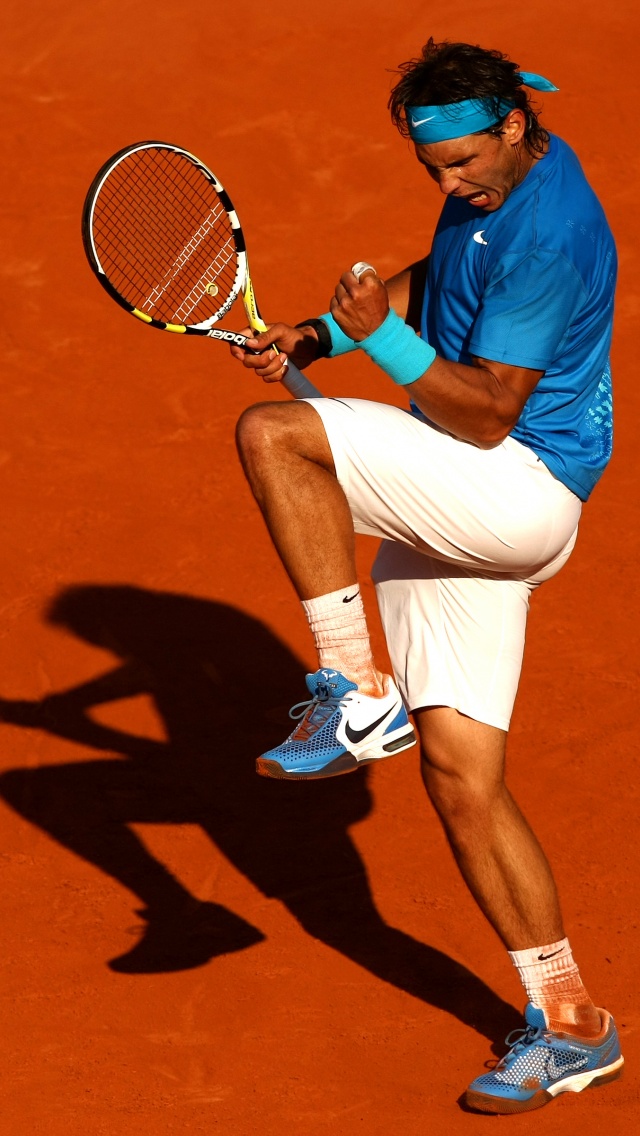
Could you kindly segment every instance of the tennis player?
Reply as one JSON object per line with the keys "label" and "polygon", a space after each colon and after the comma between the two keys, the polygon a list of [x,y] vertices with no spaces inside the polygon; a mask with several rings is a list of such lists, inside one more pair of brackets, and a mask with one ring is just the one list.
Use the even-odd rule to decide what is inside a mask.
{"label": "tennis player", "polygon": [[[341,276],[327,313],[295,327],[279,323],[253,341],[257,356],[233,353],[267,382],[281,380],[288,357],[302,367],[319,358],[361,349],[410,397],[410,411],[353,398],[262,404],[247,410],[238,426],[242,464],[281,558],[302,601],[318,649],[319,670],[307,679],[310,699],[291,711],[301,721],[282,745],[258,758],[258,771],[266,776],[303,779],[331,776],[392,755],[414,744],[410,710],[420,739],[424,782],[472,895],[508,950],[526,990],[525,1024],[496,1068],[473,1081],[465,1096],[469,1107],[497,1114],[536,1109],[560,1095],[617,1078],[623,1063],[613,1018],[592,1003],[572,956],[549,863],[504,781],[506,739],[520,672],[527,612],[532,591],[562,568],[574,546],[581,510],[608,462],[612,439],[609,355],[617,258],[609,224],[571,148],[542,128],[527,90],[556,91],[548,79],[522,71],[502,53],[430,40],[418,58],[402,66],[389,103],[394,123],[413,143],[417,160],[446,199],[429,254],[385,283],[364,263]],[[395,678],[380,673],[372,656],[354,560],[354,530],[383,538],[373,573]]]}

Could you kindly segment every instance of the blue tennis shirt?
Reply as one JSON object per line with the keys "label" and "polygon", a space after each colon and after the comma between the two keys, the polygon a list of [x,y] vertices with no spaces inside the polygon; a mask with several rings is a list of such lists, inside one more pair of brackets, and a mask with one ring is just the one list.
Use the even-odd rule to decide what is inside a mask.
{"label": "blue tennis shirt", "polygon": [[422,334],[443,358],[470,364],[474,357],[545,371],[510,435],[534,451],[554,475],[585,501],[609,460],[612,444],[612,398],[609,360],[617,263],[615,245],[606,217],[572,150],[561,139],[551,136],[549,149],[495,213],[484,213],[460,198],[448,197],[437,226],[430,257],[422,317]]}

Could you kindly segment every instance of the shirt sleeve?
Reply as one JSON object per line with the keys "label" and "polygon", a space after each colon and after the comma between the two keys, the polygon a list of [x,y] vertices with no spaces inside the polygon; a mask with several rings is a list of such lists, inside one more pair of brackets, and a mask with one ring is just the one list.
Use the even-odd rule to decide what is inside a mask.
{"label": "shirt sleeve", "polygon": [[548,369],[560,352],[571,326],[586,298],[586,290],[579,274],[563,254],[555,251],[535,249],[527,252],[511,253],[501,257],[491,272],[471,334],[469,345],[470,354],[489,360],[540,370]]}

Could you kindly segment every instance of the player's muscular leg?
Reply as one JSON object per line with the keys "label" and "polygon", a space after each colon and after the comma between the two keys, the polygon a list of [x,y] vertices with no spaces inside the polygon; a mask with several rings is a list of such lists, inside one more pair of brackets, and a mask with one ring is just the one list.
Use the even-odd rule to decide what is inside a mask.
{"label": "player's muscular leg", "polygon": [[245,411],[237,426],[237,444],[244,470],[255,497],[262,511],[274,544],[301,599],[310,599],[349,585],[356,579],[355,550],[353,523],[347,500],[337,480],[331,452],[321,419],[309,405],[303,402],[258,404]]}
{"label": "player's muscular leg", "polygon": [[563,939],[564,933],[556,888],[548,862],[536,838],[504,783],[506,735],[503,731],[470,719],[447,706],[417,711],[415,718],[421,740],[423,779],[431,800],[441,819],[460,870],[477,903],[508,949],[519,950]]}

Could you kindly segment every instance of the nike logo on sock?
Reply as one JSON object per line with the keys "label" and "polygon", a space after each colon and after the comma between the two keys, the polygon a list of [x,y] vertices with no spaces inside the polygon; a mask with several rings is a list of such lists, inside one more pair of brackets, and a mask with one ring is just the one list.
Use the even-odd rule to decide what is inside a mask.
{"label": "nike logo on sock", "polygon": [[538,955],[538,961],[545,961],[561,953],[564,949],[564,947],[561,948],[547,955],[541,954]]}
{"label": "nike logo on sock", "polygon": [[354,595],[347,597],[348,596],[343,597],[342,603],[349,603],[353,600],[360,594],[358,590]]}
{"label": "nike logo on sock", "polygon": [[347,737],[352,743],[356,744],[363,740],[366,736],[372,732],[392,713],[397,711],[398,707],[394,706],[391,710],[387,710],[381,717],[372,723],[369,723],[364,729],[358,730],[354,730],[347,721],[345,725],[345,732]]}

